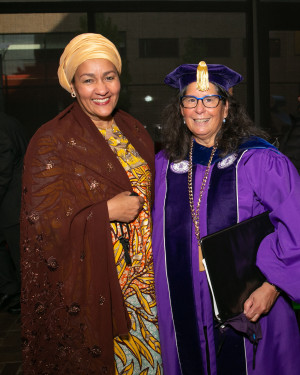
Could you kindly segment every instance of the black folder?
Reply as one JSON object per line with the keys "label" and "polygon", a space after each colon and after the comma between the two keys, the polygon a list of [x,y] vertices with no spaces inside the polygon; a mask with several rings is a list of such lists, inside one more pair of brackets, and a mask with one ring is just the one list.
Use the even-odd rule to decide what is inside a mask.
{"label": "black folder", "polygon": [[249,219],[222,230],[206,236],[201,239],[201,246],[203,257],[203,262],[206,269],[209,284],[214,304],[214,311],[217,318],[220,322],[224,322],[243,312],[243,307],[244,303],[251,293],[260,286],[265,280],[264,276],[256,265],[256,257],[258,248],[263,238],[274,231],[274,227],[269,218],[269,212],[265,212]]}

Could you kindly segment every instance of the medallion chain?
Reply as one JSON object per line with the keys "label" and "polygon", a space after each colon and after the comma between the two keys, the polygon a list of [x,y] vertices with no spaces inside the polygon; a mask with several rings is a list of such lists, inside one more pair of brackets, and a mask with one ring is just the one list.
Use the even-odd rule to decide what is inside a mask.
{"label": "medallion chain", "polygon": [[189,200],[191,213],[195,229],[195,232],[199,248],[200,248],[200,233],[199,216],[200,206],[202,198],[207,181],[213,157],[217,148],[215,145],[212,150],[207,167],[206,167],[199,194],[199,198],[196,207],[195,211],[194,204],[192,181],[192,164],[193,142],[193,137],[190,145],[189,157],[188,180],[188,184]]}

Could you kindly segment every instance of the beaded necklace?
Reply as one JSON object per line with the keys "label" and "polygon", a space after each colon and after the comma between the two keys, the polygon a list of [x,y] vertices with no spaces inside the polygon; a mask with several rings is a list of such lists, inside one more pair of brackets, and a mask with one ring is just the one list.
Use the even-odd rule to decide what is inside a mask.
{"label": "beaded necklace", "polygon": [[199,198],[195,210],[193,200],[192,176],[192,164],[193,142],[193,137],[190,145],[189,157],[188,176],[188,183],[189,201],[192,219],[194,224],[195,230],[195,234],[197,239],[199,251],[199,263],[200,271],[204,270],[202,263],[202,255],[200,243],[200,233],[199,216],[200,206],[207,181],[212,161],[214,155],[217,148],[215,145],[213,148],[209,160],[207,167],[206,167],[200,190],[199,194]]}

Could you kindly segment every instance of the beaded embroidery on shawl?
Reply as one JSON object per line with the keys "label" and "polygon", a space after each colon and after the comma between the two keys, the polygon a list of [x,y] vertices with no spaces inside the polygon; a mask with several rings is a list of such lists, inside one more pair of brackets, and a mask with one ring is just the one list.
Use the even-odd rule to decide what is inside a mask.
{"label": "beaded embroidery on shawl", "polygon": [[[95,203],[105,200],[105,192],[109,189],[106,180],[99,171],[98,155],[86,147],[89,134],[85,133],[80,136],[65,139],[65,133],[60,134],[59,130],[55,135],[42,135],[36,142],[34,156],[24,164],[25,174],[21,218],[22,236],[23,242],[21,246],[22,260],[22,334],[24,374],[56,374],[76,374],[80,375],[107,374],[111,372],[102,361],[103,348],[99,345],[98,333],[86,327],[90,323],[85,314],[88,295],[82,295],[80,286],[87,275],[91,274],[92,264],[91,255],[95,264],[101,263],[100,255],[89,252],[91,245],[82,232],[93,219],[93,213],[90,207]],[[99,308],[106,309],[107,297],[101,291],[101,286],[97,286],[92,291],[95,296],[96,304],[90,308],[93,312],[89,319],[96,315]],[[72,250],[67,264],[66,260],[68,254],[63,252],[69,245]],[[71,224],[75,226],[74,233],[70,236]],[[61,268],[64,260],[65,269]],[[69,244],[73,238],[75,243]],[[61,149],[63,158],[59,153]]]}

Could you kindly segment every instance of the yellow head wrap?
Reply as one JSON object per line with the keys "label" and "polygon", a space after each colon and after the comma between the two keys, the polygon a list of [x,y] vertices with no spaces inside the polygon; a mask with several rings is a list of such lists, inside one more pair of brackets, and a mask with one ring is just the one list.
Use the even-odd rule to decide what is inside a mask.
{"label": "yellow head wrap", "polygon": [[89,59],[101,58],[106,59],[113,63],[120,75],[121,72],[122,64],[120,55],[117,49],[113,43],[103,36],[99,34],[89,33],[85,33],[79,35],[72,39],[66,47],[60,59],[60,64],[58,70],[58,76],[60,85],[65,89],[71,93],[71,87],[70,85],[77,69],[80,64]]}

